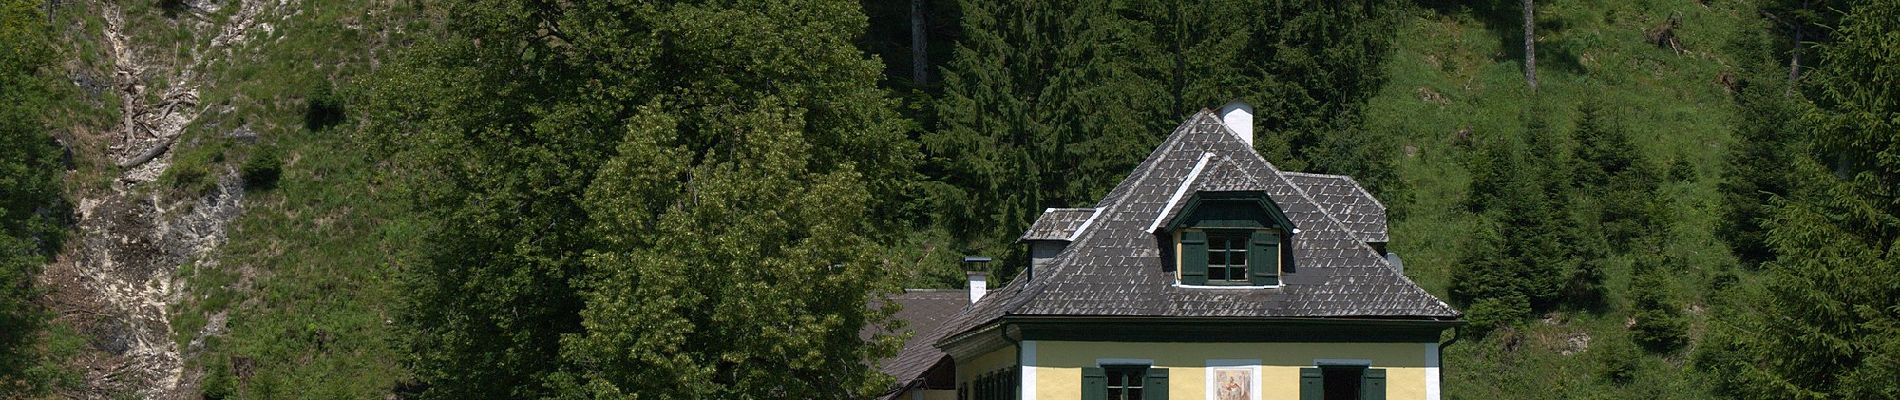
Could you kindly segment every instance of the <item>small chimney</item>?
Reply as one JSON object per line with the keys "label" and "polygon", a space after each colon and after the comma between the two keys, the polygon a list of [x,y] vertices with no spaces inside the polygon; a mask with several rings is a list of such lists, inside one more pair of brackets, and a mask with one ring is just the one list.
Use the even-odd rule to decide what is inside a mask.
{"label": "small chimney", "polygon": [[1249,104],[1236,100],[1223,105],[1219,112],[1223,123],[1251,147],[1254,143],[1254,110]]}
{"label": "small chimney", "polygon": [[982,269],[982,265],[992,261],[991,257],[979,256],[967,256],[963,258],[964,268],[968,280],[967,287],[969,292],[970,302],[973,304],[986,295],[987,289],[987,275]]}
{"label": "small chimney", "polygon": [[987,278],[986,273],[978,271],[967,271],[969,298],[972,305],[986,295],[987,289]]}

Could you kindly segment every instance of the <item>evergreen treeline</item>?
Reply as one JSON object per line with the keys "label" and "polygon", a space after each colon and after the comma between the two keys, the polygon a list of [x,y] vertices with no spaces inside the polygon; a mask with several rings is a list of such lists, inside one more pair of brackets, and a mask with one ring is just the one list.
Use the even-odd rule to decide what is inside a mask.
{"label": "evergreen treeline", "polygon": [[[1819,62],[1800,82],[1801,90],[1783,93],[1795,101],[1759,100],[1761,109],[1786,104],[1784,114],[1797,117],[1790,131],[1805,140],[1806,146],[1790,146],[1784,171],[1768,174],[1746,170],[1734,179],[1790,189],[1773,195],[1756,223],[1765,229],[1764,284],[1731,313],[1723,314],[1710,338],[1710,350],[1699,354],[1698,362],[1713,373],[1718,393],[1729,397],[1756,399],[1815,398],[1900,398],[1900,387],[1893,379],[1900,371],[1900,289],[1900,207],[1900,134],[1900,91],[1892,82],[1900,73],[1900,54],[1894,50],[1894,38],[1900,37],[1900,1],[1867,1],[1843,10],[1827,41],[1816,44]],[[1741,159],[1763,157],[1761,152],[1737,153]]]}
{"label": "evergreen treeline", "polygon": [[1046,208],[1085,206],[1101,197],[1185,116],[1238,99],[1254,105],[1259,116],[1255,147],[1284,169],[1322,172],[1351,172],[1374,186],[1390,186],[1389,156],[1398,146],[1356,130],[1360,107],[1383,83],[1382,63],[1388,53],[1391,4],[1380,2],[1287,1],[1268,4],[1246,1],[1148,1],[1121,2],[963,1],[960,7],[962,26],[953,57],[942,70],[941,93],[932,98],[920,141],[927,156],[926,175],[942,185],[929,186],[939,221],[976,251],[1007,254],[1013,265],[1023,265],[1021,249],[1010,242]]}

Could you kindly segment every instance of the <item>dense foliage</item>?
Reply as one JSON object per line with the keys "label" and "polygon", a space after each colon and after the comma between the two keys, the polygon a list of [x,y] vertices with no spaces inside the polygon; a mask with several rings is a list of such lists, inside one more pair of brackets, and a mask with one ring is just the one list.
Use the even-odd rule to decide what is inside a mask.
{"label": "dense foliage", "polygon": [[915,154],[876,79],[880,68],[849,42],[865,24],[851,3],[831,1],[534,3],[474,1],[447,4],[460,21],[446,26],[383,86],[378,122],[418,171],[414,198],[435,224],[409,283],[413,293],[403,315],[412,335],[413,367],[430,398],[646,395],[683,398],[852,397],[883,388],[867,363],[894,350],[882,340],[862,340],[859,327],[881,322],[882,311],[866,308],[866,300],[887,286],[867,236],[897,200]]}
{"label": "dense foliage", "polygon": [[52,103],[48,73],[56,55],[46,36],[45,20],[37,1],[0,0],[0,180],[0,397],[30,394],[47,389],[36,340],[42,334],[49,313],[35,300],[38,292],[32,280],[61,241],[64,215],[60,194],[61,152],[45,127],[47,106]]}

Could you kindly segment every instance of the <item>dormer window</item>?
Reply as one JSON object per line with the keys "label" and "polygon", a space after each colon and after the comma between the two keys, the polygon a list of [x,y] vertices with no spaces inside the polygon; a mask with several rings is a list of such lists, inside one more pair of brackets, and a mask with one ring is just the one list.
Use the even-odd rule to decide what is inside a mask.
{"label": "dormer window", "polygon": [[1187,285],[1237,286],[1274,286],[1279,284],[1282,263],[1278,231],[1267,229],[1189,229],[1181,232],[1180,247],[1180,283]]}
{"label": "dormer window", "polygon": [[1190,286],[1268,287],[1278,286],[1289,254],[1282,244],[1290,241],[1293,226],[1265,193],[1256,191],[1199,192],[1186,202],[1166,227],[1173,232],[1177,276],[1180,284]]}

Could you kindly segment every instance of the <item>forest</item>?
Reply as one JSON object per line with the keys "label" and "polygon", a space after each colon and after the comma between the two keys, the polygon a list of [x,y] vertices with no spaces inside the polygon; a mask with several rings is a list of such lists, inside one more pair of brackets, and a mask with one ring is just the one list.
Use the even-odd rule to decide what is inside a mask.
{"label": "forest", "polygon": [[1012,279],[1029,261],[1016,237],[1047,207],[1085,207],[1103,195],[1189,114],[1239,99],[1258,110],[1256,149],[1281,170],[1352,175],[1390,207],[1393,243],[1410,278],[1465,313],[1459,345],[1444,350],[1448,398],[1900,399],[1900,116],[1900,0],[1364,1],[722,0],[649,1],[365,0],[0,0],[0,398],[870,398],[892,384],[871,362],[896,353],[903,337],[860,337],[861,327],[895,324],[877,298],[904,289],[962,286],[961,257],[988,255],[996,283]]}

